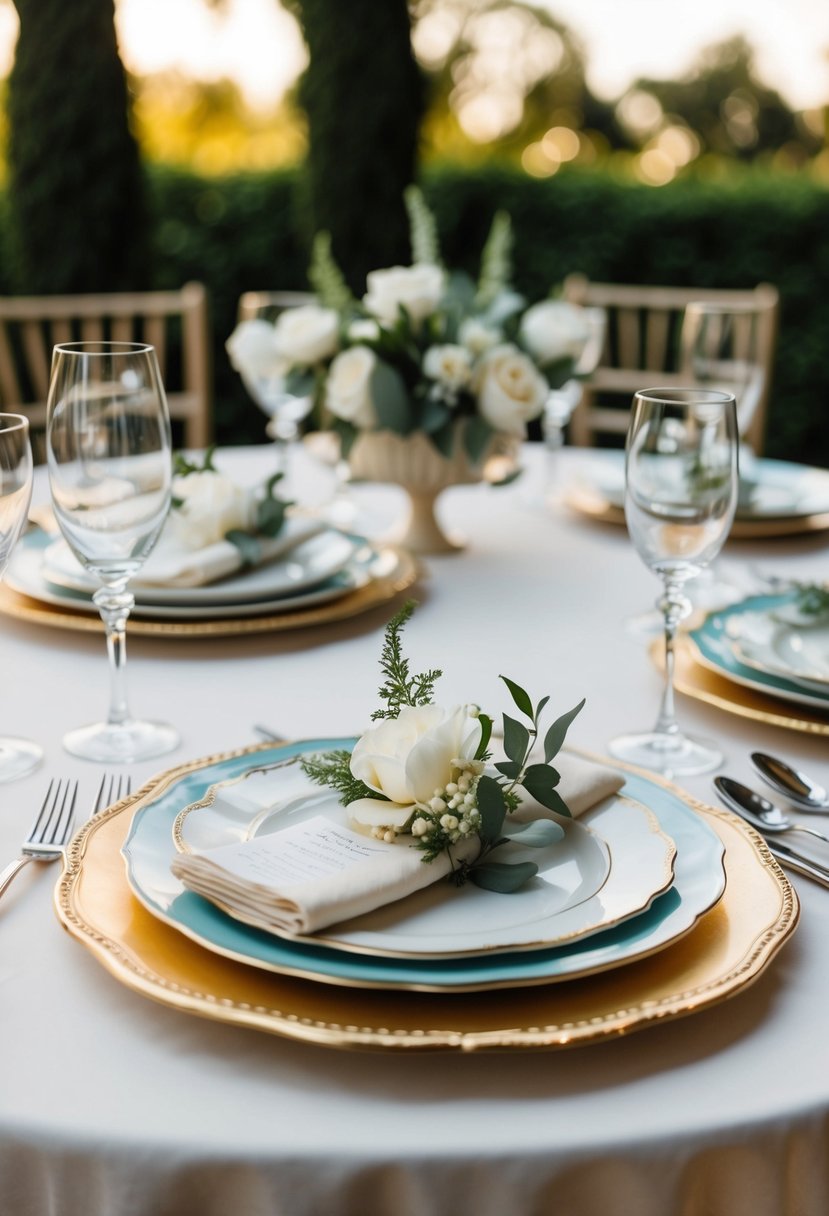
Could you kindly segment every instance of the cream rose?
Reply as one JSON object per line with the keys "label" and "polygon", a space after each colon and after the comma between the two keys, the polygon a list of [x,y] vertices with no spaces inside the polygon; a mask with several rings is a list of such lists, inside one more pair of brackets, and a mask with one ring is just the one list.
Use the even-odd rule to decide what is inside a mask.
{"label": "cream rose", "polygon": [[336,352],[338,345],[338,314],[332,309],[323,308],[315,304],[288,308],[279,315],[274,324],[274,340],[278,353],[292,364],[308,366],[326,359]]}
{"label": "cream rose", "polygon": [[462,346],[453,344],[446,344],[431,347],[426,351],[423,362],[423,370],[426,377],[437,382],[447,388],[456,392],[468,384],[471,377],[472,360],[469,351]]}
{"label": "cream rose", "polygon": [[521,341],[533,357],[542,365],[566,358],[578,359],[590,335],[589,326],[582,309],[562,300],[548,300],[535,305],[528,309],[522,319],[520,329]]}
{"label": "cream rose", "polygon": [[512,344],[505,344],[494,349],[482,360],[477,379],[478,405],[481,415],[497,431],[520,437],[524,436],[526,423],[540,414],[549,391],[547,383],[529,358]]}
{"label": "cream rose", "polygon": [[377,421],[371,391],[371,378],[377,363],[377,357],[368,347],[357,345],[338,354],[331,363],[326,383],[326,405],[334,415],[360,428],[366,429],[374,427]]}
{"label": "cream rose", "polygon": [[286,362],[276,344],[274,326],[262,319],[241,322],[226,341],[226,348],[231,363],[235,370],[244,375],[257,379],[270,379],[282,376],[287,369]]}
{"label": "cream rose", "polygon": [[195,551],[221,540],[232,529],[248,530],[252,527],[255,513],[255,492],[237,485],[221,473],[213,471],[202,471],[174,478],[172,490],[173,499],[180,503],[170,511],[164,532],[183,548]]}
{"label": "cream rose", "polygon": [[367,292],[363,298],[364,308],[384,324],[392,325],[398,320],[399,306],[403,306],[416,326],[436,310],[444,290],[446,273],[436,265],[422,263],[407,267],[395,267],[370,272],[367,276]]}
{"label": "cream rose", "polygon": [[384,720],[364,733],[354,748],[351,759],[351,771],[355,777],[377,793],[385,795],[391,802],[367,798],[348,804],[348,815],[362,825],[401,827],[411,815],[415,804],[427,805],[439,790],[444,789],[453,776],[453,759],[473,759],[480,737],[480,722],[469,717],[466,705],[448,710],[435,704],[416,707],[402,706],[397,718]]}

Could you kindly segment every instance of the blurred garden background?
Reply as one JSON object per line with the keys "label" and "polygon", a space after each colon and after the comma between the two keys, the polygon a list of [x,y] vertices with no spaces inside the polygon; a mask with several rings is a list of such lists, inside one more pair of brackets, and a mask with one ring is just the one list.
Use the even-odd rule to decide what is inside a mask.
{"label": "blurred garden background", "polygon": [[780,289],[782,310],[766,454],[829,466],[829,7],[809,0],[702,0],[690,7],[645,0],[556,0],[534,5],[498,0],[183,0],[6,0],[0,0],[1,294],[62,293],[179,286],[195,278],[209,288],[214,348],[216,430],[218,442],[260,441],[264,424],[223,352],[242,291],[306,289],[309,252],[315,230],[329,229],[335,254],[354,290],[362,293],[367,269],[410,260],[402,187],[417,179],[435,212],[446,263],[473,272],[494,212],[504,208],[514,220],[515,285],[532,300],[546,296],[572,270],[602,281],[738,288],[768,280]]}

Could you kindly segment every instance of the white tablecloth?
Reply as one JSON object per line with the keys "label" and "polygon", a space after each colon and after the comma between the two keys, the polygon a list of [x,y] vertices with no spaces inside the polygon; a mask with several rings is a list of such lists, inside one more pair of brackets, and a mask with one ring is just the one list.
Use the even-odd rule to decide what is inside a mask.
{"label": "white tablecloth", "polygon": [[[28,867],[0,904],[0,1211],[6,1216],[273,1216],[419,1216],[468,1212],[480,1216],[823,1216],[829,1209],[829,892],[796,878],[803,916],[794,938],[754,986],[720,1007],[614,1041],[564,1052],[468,1057],[343,1054],[204,1021],[146,1001],[120,985],[57,923],[51,901],[55,871]],[[445,493],[440,514],[470,539],[465,554],[430,561],[406,641],[414,663],[443,666],[442,697],[507,709],[497,677],[503,671],[563,709],[588,696],[570,741],[597,752],[620,731],[653,724],[661,680],[624,622],[653,602],[658,587],[631,549],[624,531],[529,507],[520,484],[507,489],[463,488]],[[169,764],[254,742],[253,723],[262,722],[291,737],[357,733],[375,705],[380,641],[386,610],[325,629],[196,643],[132,639],[129,664],[132,707],[137,713],[166,716],[181,728],[182,742]],[[12,857],[44,790],[46,772],[79,776],[82,798],[91,805],[100,771],[62,753],[62,731],[102,715],[108,691],[103,641],[1,619],[2,727],[40,740],[48,754],[43,772],[0,788],[0,857]],[[752,782],[748,753],[753,746],[785,755],[829,783],[828,742],[754,724],[680,697],[682,724],[722,741],[730,773]],[[728,546],[722,572],[742,577],[748,561],[804,577],[828,564],[824,538]],[[223,466],[251,479],[267,472],[272,452],[264,448],[224,454]],[[358,496],[390,520],[402,505],[395,490],[363,487]],[[711,800],[710,777],[686,781],[691,792]],[[136,782],[169,765],[166,760],[133,767]],[[40,470],[35,499],[47,497]],[[301,461],[298,482],[313,475]]]}

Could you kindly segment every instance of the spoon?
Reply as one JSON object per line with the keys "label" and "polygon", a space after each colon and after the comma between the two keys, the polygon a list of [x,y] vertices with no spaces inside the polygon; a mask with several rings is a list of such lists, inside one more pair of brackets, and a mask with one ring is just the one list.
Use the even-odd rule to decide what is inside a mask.
{"label": "spoon", "polygon": [[815,782],[806,774],[793,768],[784,761],[761,752],[753,752],[751,756],[752,763],[761,777],[771,788],[787,797],[792,803],[806,810],[815,811],[829,811],[829,795],[824,787]]}
{"label": "spoon", "polygon": [[793,831],[801,831],[829,844],[829,837],[807,826],[789,819],[778,807],[747,787],[732,779],[723,776],[714,779],[714,784],[723,801],[762,833],[775,834]]}

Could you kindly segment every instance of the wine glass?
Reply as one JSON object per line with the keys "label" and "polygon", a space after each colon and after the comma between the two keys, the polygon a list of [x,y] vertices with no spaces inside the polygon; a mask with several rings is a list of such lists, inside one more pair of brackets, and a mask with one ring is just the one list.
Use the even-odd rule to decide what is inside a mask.
{"label": "wine glass", "polygon": [[704,773],[717,767],[723,756],[712,744],[683,735],[676,720],[673,695],[674,645],[677,626],[692,610],[683,586],[712,561],[724,543],[735,514],[738,479],[738,437],[734,394],[710,388],[647,389],[636,393],[626,443],[625,513],[630,536],[641,559],[663,579],[663,593],[658,603],[664,619],[665,647],[665,685],[659,714],[653,731],[621,736],[609,744],[612,755],[670,776]]}
{"label": "wine glass", "polygon": [[111,699],[107,721],[72,730],[64,737],[64,746],[72,754],[94,761],[124,763],[161,755],[177,746],[178,734],[170,725],[133,719],[127,705],[125,635],[127,620],[135,601],[127,585],[141,567],[159,536],[171,502],[172,458],[169,412],[153,346],[122,342],[76,342],[54,347],[47,411],[47,458],[54,513],[64,538],[78,561],[102,583],[93,597],[105,626],[111,677]]}
{"label": "wine glass", "polygon": [[[5,568],[15,544],[26,525],[32,489],[32,458],[28,421],[24,416],[0,412],[0,576]],[[0,740],[0,782],[12,780],[25,775],[37,766],[43,755],[42,749],[32,742],[19,738],[2,736]]]}
{"label": "wine glass", "polygon": [[[263,365],[255,371],[241,363],[238,368],[244,384],[252,399],[268,417],[267,434],[275,441],[278,469],[283,472],[287,481],[290,465],[290,445],[296,442],[300,435],[300,425],[312,410],[313,398],[311,394],[291,391],[291,382],[286,380],[281,360],[275,359],[269,367]],[[240,323],[254,321],[275,328],[281,316],[291,309],[307,305],[313,297],[301,292],[245,292],[239,300],[238,319]]]}
{"label": "wine glass", "polygon": [[581,381],[596,369],[604,346],[607,322],[605,309],[598,307],[585,307],[581,311],[587,326],[588,335],[584,346],[574,366],[574,375],[559,388],[550,390],[546,400],[542,417],[542,434],[546,451],[545,479],[548,491],[545,497],[558,496],[560,492],[560,452],[564,442],[564,430],[581,399],[582,393]]}

